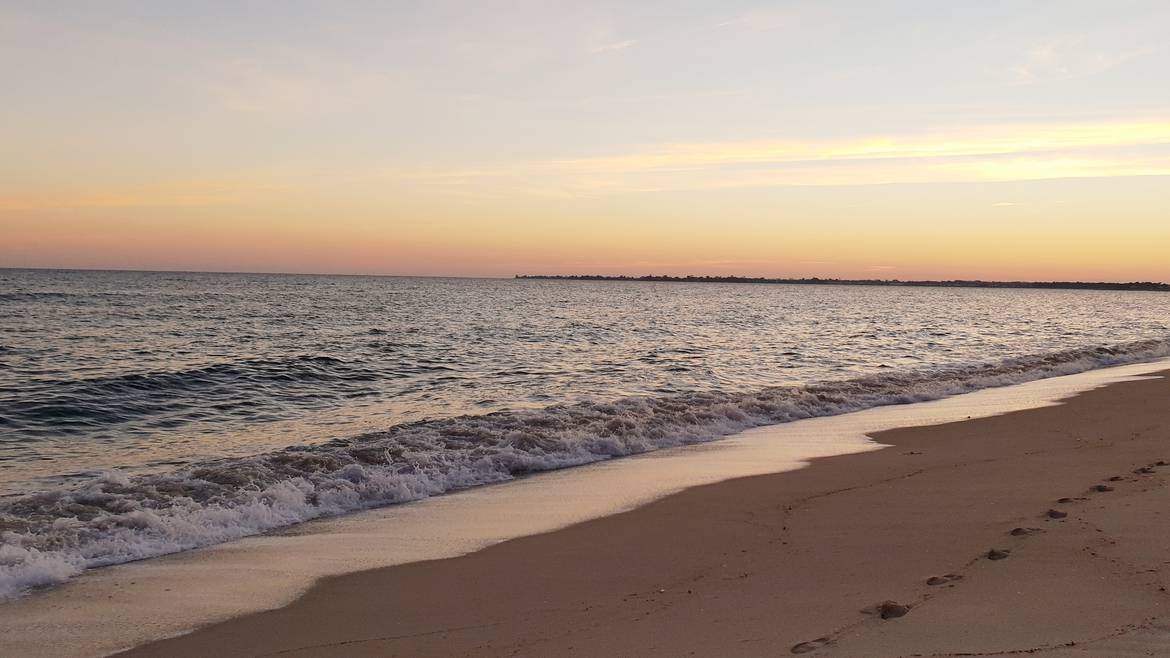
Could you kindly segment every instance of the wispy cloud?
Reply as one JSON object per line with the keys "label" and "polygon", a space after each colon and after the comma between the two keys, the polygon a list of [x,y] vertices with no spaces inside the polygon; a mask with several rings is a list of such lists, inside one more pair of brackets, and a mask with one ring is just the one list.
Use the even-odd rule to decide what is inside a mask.
{"label": "wispy cloud", "polygon": [[730,142],[673,144],[615,156],[560,161],[556,164],[572,169],[614,172],[693,168],[735,164],[864,161],[894,161],[993,156],[1090,148],[1170,144],[1170,121],[1159,122],[990,127],[922,135],[885,136],[848,140],[763,140]]}
{"label": "wispy cloud", "polygon": [[[187,206],[249,202],[259,199],[287,200],[289,180],[305,181],[296,189],[310,196],[354,193],[380,199],[441,198],[450,202],[503,201],[530,198],[561,200],[682,191],[761,188],[1016,181],[1097,177],[1170,176],[1170,121],[990,126],[932,133],[876,136],[849,140],[761,140],[664,144],[598,157],[477,163],[354,167],[346,170],[293,168],[251,174],[229,183],[214,181],[176,181],[171,184],[142,188],[60,191],[49,194],[0,195],[0,210],[77,207]],[[1006,200],[991,205],[1007,209],[1017,202]]]}
{"label": "wispy cloud", "polygon": [[1009,74],[1014,83],[1024,85],[1087,77],[1103,73],[1132,60],[1154,52],[1154,47],[1107,47],[1097,46],[1081,35],[1069,35],[1051,39],[1030,48],[1017,63],[1010,67]]}
{"label": "wispy cloud", "polygon": [[514,163],[491,167],[405,174],[413,184],[457,185],[483,193],[505,195],[519,192],[548,196],[566,197],[693,189],[725,189],[754,187],[866,185],[870,184],[1034,180],[1061,178],[1170,175],[1170,121],[994,126],[912,135],[895,135],[846,140],[764,140],[665,144],[607,156]]}
{"label": "wispy cloud", "polygon": [[772,9],[752,11],[733,16],[717,23],[718,28],[730,28],[756,32],[767,32],[792,28],[800,22],[800,17],[797,11],[791,8]]}
{"label": "wispy cloud", "polygon": [[591,49],[591,52],[598,54],[605,53],[611,53],[624,50],[635,44],[636,40],[629,39],[620,41],[612,42],[600,45]]}

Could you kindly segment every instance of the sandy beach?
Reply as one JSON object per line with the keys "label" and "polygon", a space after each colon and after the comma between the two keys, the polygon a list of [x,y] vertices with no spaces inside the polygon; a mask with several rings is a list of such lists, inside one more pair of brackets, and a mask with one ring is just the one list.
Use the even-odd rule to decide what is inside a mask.
{"label": "sandy beach", "polygon": [[874,436],[889,449],[820,459],[804,470],[746,478],[690,489],[634,510],[545,534],[506,542],[462,557],[404,565],[325,579],[288,607],[235,619],[127,652],[128,656],[525,655],[722,655],[941,656],[1030,654],[1091,656],[1164,655],[1170,648],[1167,583],[1170,452],[1170,380],[1161,376],[1082,393],[1065,404],[950,424],[888,431]]}

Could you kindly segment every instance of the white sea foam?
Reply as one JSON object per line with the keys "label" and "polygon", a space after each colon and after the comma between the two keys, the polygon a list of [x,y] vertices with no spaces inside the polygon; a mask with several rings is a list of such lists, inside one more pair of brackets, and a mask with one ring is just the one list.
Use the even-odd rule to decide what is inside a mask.
{"label": "white sea foam", "polygon": [[11,597],[32,588],[58,583],[91,568],[137,560],[223,542],[321,517],[423,498],[458,489],[507,480],[528,473],[562,468],[658,449],[712,440],[751,427],[850,412],[882,405],[908,403],[1170,355],[1170,341],[1159,340],[1009,359],[990,364],[882,373],[856,379],[798,387],[778,387],[747,394],[707,392],[655,398],[642,397],[414,423],[316,446],[300,446],[247,458],[210,461],[162,474],[133,476],[112,472],[77,486],[19,497],[0,503],[0,597]]}

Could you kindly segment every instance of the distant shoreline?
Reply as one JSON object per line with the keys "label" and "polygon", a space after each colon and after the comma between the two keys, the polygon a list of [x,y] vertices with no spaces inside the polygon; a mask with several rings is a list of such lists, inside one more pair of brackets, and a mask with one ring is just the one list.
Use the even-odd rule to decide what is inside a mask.
{"label": "distant shoreline", "polygon": [[729,276],[678,276],[656,275],[635,276],[579,275],[516,275],[515,279],[538,280],[606,281],[712,283],[795,284],[912,287],[983,288],[1018,289],[1048,289],[1170,292],[1170,284],[1155,282],[1139,282],[1117,283],[1110,282],[1024,281],[942,280],[854,279],[822,278],[776,278]]}

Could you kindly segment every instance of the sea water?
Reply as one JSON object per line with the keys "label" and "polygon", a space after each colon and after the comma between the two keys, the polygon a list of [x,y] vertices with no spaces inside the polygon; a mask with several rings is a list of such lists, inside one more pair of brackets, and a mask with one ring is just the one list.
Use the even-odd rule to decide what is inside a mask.
{"label": "sea water", "polygon": [[1170,355],[1170,296],[1164,293],[744,284],[711,284],[0,270],[0,597],[64,580],[87,569],[210,545],[317,518],[422,498],[531,473],[712,440],[752,427],[916,401]]}

